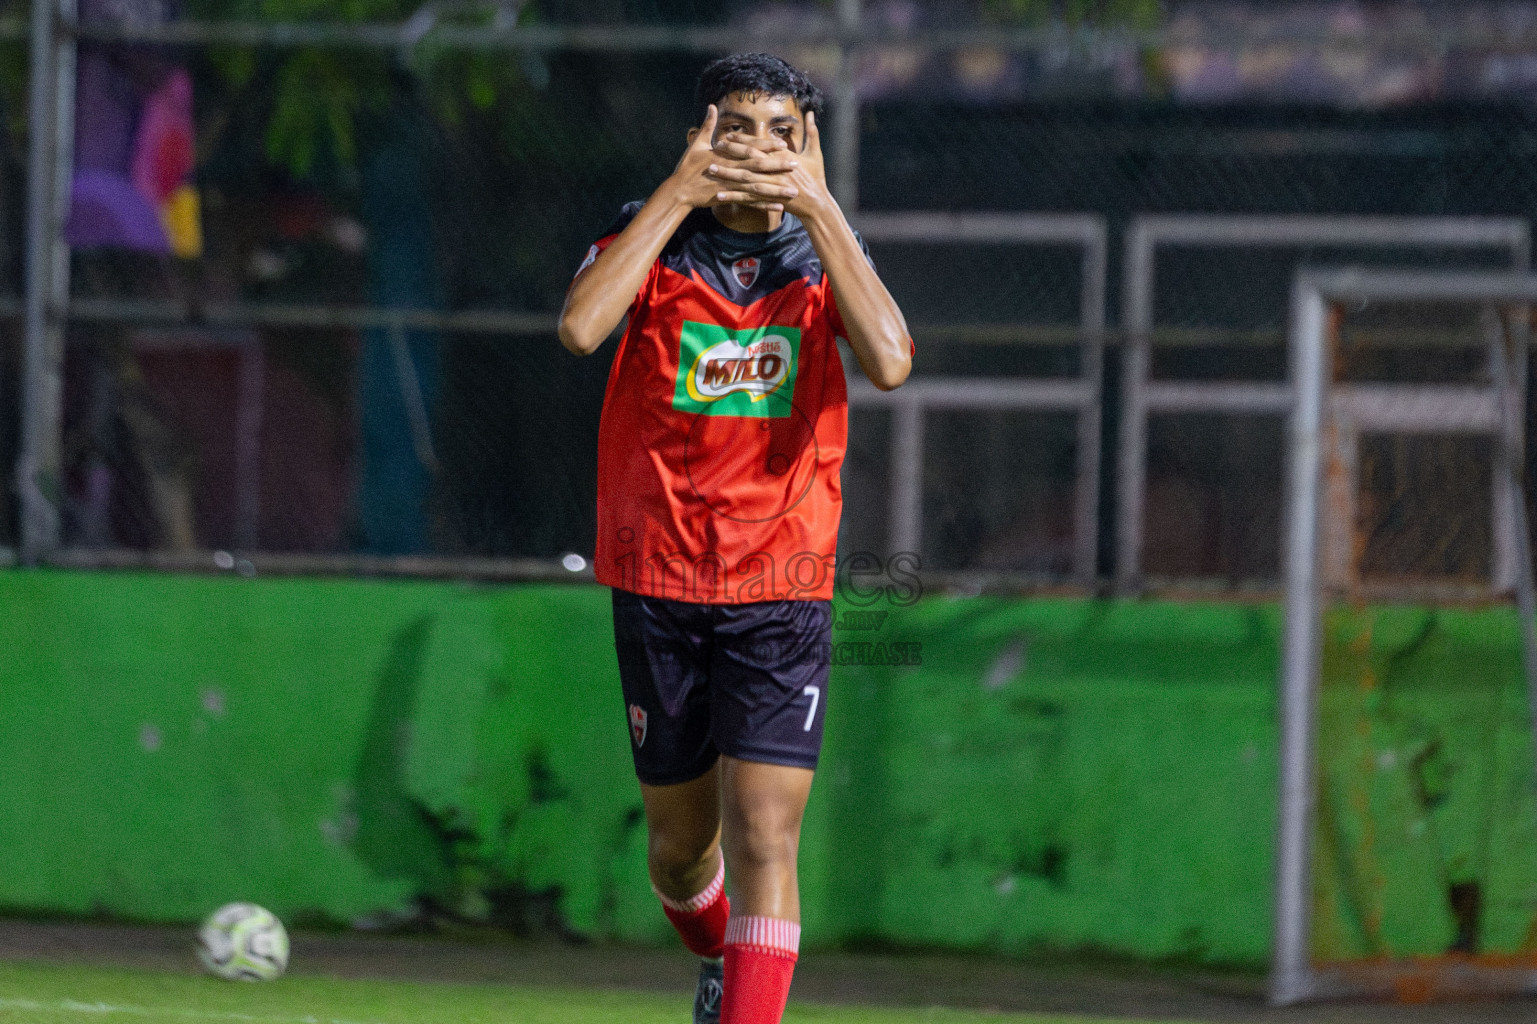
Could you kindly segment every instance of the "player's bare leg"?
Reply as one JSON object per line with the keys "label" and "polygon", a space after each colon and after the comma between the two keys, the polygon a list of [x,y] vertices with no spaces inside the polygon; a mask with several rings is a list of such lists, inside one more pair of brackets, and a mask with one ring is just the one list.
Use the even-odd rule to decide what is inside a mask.
{"label": "player's bare leg", "polygon": [[641,785],[648,826],[648,864],[650,877],[667,915],[688,948],[703,960],[696,992],[693,1017],[695,1024],[716,1024],[719,1020],[722,997],[724,942],[730,906],[724,890],[724,864],[721,853],[720,770],[719,763],[703,775],[686,783],[660,786]]}
{"label": "player's bare leg", "polygon": [[812,770],[751,762],[723,756],[720,763],[723,845],[737,903],[726,936],[726,985],[721,1024],[780,1024],[798,952],[800,927],[797,862],[800,828],[813,777]]}
{"label": "player's bare leg", "polygon": [[721,866],[720,768],[719,763],[699,778],[680,784],[660,786],[641,785],[648,830],[648,865],[652,884],[661,896],[675,902],[686,901],[704,891],[713,881]]}

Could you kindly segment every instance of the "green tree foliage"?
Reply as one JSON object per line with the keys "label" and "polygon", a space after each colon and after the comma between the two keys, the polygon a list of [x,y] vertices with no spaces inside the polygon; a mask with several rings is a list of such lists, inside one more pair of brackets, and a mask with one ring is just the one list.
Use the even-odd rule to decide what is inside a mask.
{"label": "green tree foliage", "polygon": [[[360,48],[321,47],[265,52],[216,48],[209,57],[228,87],[237,93],[255,88],[270,109],[265,138],[267,159],[303,178],[322,165],[354,166],[359,158],[359,130],[371,117],[383,116],[402,77],[392,73],[403,65],[423,101],[446,126],[459,127],[473,119],[499,121],[494,134],[517,133],[519,144],[538,150],[542,139],[515,126],[527,122],[530,105],[544,102],[541,93],[549,72],[540,58],[504,51],[454,50],[437,45],[429,32],[420,44],[399,53]],[[547,20],[565,22],[705,23],[720,18],[722,5],[694,0],[323,0],[186,0],[185,16],[212,21],[402,24],[425,10],[432,12],[437,24],[508,27]]]}
{"label": "green tree foliage", "polygon": [[[370,116],[383,116],[400,79],[391,66],[404,65],[417,81],[429,106],[448,123],[460,123],[469,109],[490,110],[500,101],[528,94],[528,81],[518,60],[504,53],[446,52],[432,44],[430,39],[402,53],[341,46],[255,52],[219,46],[208,53],[211,64],[235,97],[254,89],[269,110],[264,143],[268,159],[301,178],[310,175],[318,165],[354,166],[359,158],[359,130]],[[188,0],[187,16],[214,21],[302,22],[402,24],[422,7],[420,0]],[[490,24],[497,6],[487,3],[435,4],[441,18],[463,24]],[[518,13],[524,22],[538,17],[531,4]],[[513,4],[502,4],[504,12],[515,9]]]}

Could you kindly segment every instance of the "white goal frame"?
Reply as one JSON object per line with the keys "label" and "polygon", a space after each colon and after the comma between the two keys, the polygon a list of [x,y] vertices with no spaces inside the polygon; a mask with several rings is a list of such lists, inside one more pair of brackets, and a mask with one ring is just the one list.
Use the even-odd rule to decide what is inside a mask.
{"label": "white goal frame", "polygon": [[[1288,520],[1284,564],[1284,627],[1281,656],[1281,765],[1273,960],[1269,997],[1274,1005],[1343,997],[1428,998],[1537,992],[1537,966],[1474,956],[1327,965],[1313,963],[1308,950],[1311,921],[1311,857],[1317,793],[1314,739],[1322,657],[1323,593],[1337,583],[1326,568],[1326,467],[1338,461],[1337,424],[1371,407],[1383,411],[1371,428],[1391,433],[1473,434],[1494,437],[1495,475],[1507,480],[1505,519],[1512,526],[1516,567],[1506,588],[1499,565],[1492,566],[1491,592],[1514,590],[1520,612],[1524,662],[1533,716],[1537,710],[1537,625],[1525,507],[1518,481],[1523,428],[1522,389],[1527,344],[1527,307],[1537,305],[1537,274],[1378,270],[1300,271],[1294,282],[1289,334],[1293,396],[1289,428]],[[1439,302],[1480,306],[1490,351],[1491,383],[1486,387],[1417,386],[1413,388],[1336,384],[1332,364],[1332,311],[1342,304]]]}

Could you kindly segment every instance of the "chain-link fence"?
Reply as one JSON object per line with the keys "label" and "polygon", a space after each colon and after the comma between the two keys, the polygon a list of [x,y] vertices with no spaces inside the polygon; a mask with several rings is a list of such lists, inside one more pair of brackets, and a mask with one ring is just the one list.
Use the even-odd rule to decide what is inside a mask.
{"label": "chain-link fence", "polygon": [[[297,22],[282,3],[98,3],[55,0],[46,53],[72,85],[51,106],[75,126],[53,139],[68,168],[36,163],[40,130],[25,85],[28,10],[0,4],[0,105],[0,459],[9,468],[0,540],[44,561],[240,566],[290,555],[323,567],[519,574],[593,551],[596,426],[613,346],[577,361],[553,341],[554,320],[575,264],[625,201],[644,197],[672,168],[691,123],[695,75],[715,53],[764,47],[803,64],[828,90],[832,174],[853,220],[921,211],[986,215],[1086,215],[1105,239],[1097,258],[1071,238],[978,237],[959,226],[870,238],[873,257],[912,323],[919,352],[907,405],[853,398],[843,548],[888,554],[915,544],[930,569],[981,578],[1270,581],[1279,567],[1284,407],[1275,404],[1240,415],[1195,405],[1139,406],[1127,389],[1199,382],[1284,386],[1287,283],[1302,263],[1504,268],[1529,257],[1509,245],[1381,244],[1346,237],[1155,248],[1147,278],[1147,366],[1129,363],[1136,224],[1153,215],[1476,218],[1528,225],[1537,209],[1537,4],[1306,4],[896,2],[361,4],[357,23]],[[1367,438],[1360,449],[1368,566],[1385,574],[1478,574],[1487,557],[1486,520],[1455,496],[1478,490],[1488,455],[1459,442]],[[182,71],[191,90],[198,253],[185,256],[111,243],[86,177],[141,144],[145,105]],[[26,273],[29,165],[45,170],[70,257],[39,279]],[[29,285],[58,328],[56,424],[47,419],[48,339],[24,331]],[[1379,326],[1408,340],[1359,370],[1406,380],[1423,367],[1413,322]],[[1041,401],[961,399],[979,380],[1036,389]]]}

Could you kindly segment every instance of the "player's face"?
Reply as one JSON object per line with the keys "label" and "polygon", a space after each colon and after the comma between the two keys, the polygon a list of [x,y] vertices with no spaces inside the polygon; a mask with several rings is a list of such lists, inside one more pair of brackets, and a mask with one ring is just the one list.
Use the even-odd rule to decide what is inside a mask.
{"label": "player's face", "polygon": [[778,138],[783,140],[791,151],[800,152],[804,141],[806,129],[797,103],[792,97],[757,94],[735,93],[723,98],[718,105],[718,120],[713,144],[734,139],[757,139]]}

